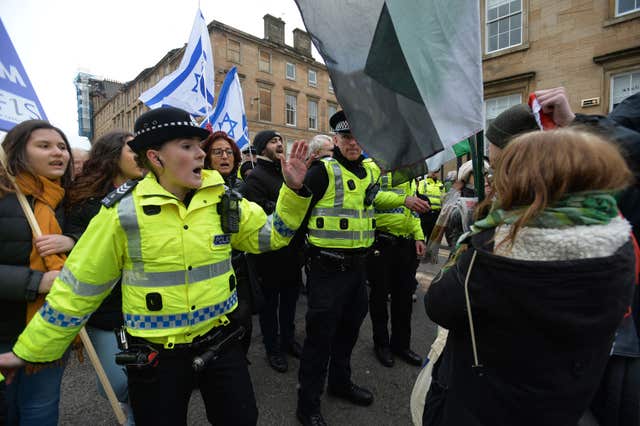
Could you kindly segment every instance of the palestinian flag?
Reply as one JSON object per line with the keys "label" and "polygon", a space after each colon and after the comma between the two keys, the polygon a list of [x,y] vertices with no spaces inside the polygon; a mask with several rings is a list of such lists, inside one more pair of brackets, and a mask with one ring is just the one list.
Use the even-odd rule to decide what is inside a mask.
{"label": "palestinian flag", "polygon": [[483,100],[480,33],[479,2],[472,0],[311,0],[296,0],[309,34],[328,67],[337,99],[344,109],[354,134],[366,151],[384,171],[412,165],[423,164],[425,159],[447,149],[483,129],[482,104]]}

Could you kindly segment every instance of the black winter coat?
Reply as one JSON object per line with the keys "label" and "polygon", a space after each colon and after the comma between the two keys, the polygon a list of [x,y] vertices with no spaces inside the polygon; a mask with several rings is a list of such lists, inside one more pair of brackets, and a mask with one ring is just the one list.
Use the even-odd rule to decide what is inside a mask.
{"label": "black winter coat", "polygon": [[[493,232],[488,231],[472,237],[473,246],[462,255],[457,264],[433,282],[425,298],[426,313],[433,321],[450,330],[443,354],[434,367],[433,382],[428,394],[423,421],[425,425],[558,426],[574,426],[586,410],[597,388],[608,361],[614,334],[629,303],[634,283],[634,254],[630,241],[609,257],[547,262],[518,260],[494,255],[489,242]],[[479,247],[469,282],[469,291],[480,365],[484,366],[482,376],[475,374],[470,331],[465,301],[464,282],[474,250]]]}
{"label": "black winter coat", "polygon": [[[38,294],[38,289],[43,273],[30,268],[30,256],[33,238],[31,229],[15,194],[8,194],[0,199],[0,343],[14,343],[26,324],[26,313],[27,303],[35,300]],[[56,218],[61,227],[64,228],[64,211],[60,204],[55,212]],[[28,197],[28,201],[32,202],[32,198]]]}
{"label": "black winter coat", "polygon": [[[123,326],[121,282],[119,280],[108,296],[103,301],[99,308],[93,313],[88,322],[89,325],[104,330],[110,331]],[[67,213],[67,220],[66,231],[72,234],[78,239],[87,228],[92,218],[97,215],[100,210],[102,197],[91,197],[80,204],[69,207]]]}
{"label": "black winter coat", "polygon": [[[287,283],[291,285],[297,285],[301,279],[303,233],[297,232],[288,246],[277,250],[257,255],[249,255],[255,263],[256,270],[261,281],[265,285],[272,285],[280,283]],[[247,177],[243,191],[243,197],[260,205],[268,216],[274,212],[280,189],[284,183],[280,164],[258,157],[256,166],[251,174]]]}

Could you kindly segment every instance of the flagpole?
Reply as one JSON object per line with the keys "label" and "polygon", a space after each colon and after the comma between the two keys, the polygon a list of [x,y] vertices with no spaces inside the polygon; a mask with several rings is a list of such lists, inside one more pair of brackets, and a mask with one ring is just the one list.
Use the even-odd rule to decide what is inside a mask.
{"label": "flagpole", "polygon": [[475,190],[479,201],[483,201],[485,197],[484,190],[484,174],[483,170],[484,162],[483,152],[484,154],[483,131],[481,131],[471,136],[469,145],[471,152],[473,169]]}

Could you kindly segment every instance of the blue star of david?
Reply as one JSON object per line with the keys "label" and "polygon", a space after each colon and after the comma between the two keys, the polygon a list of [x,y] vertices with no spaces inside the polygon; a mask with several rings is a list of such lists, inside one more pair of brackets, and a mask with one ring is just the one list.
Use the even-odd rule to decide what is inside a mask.
{"label": "blue star of david", "polygon": [[228,123],[229,127],[229,130],[225,132],[230,136],[230,137],[235,139],[234,130],[238,123],[237,121],[234,121],[230,118],[228,113],[225,113],[225,115],[222,121],[217,123],[220,129],[220,130],[224,130],[222,128],[225,123]]}
{"label": "blue star of david", "polygon": [[205,92],[204,84],[204,80],[200,77],[202,77],[202,75],[197,73],[194,73],[194,77],[196,81],[195,85],[194,86],[191,90],[192,92],[201,94],[204,98],[205,95],[204,90]]}

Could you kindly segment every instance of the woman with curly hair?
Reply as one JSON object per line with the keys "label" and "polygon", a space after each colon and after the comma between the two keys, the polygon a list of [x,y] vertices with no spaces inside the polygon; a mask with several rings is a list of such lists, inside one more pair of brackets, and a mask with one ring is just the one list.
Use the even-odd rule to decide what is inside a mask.
{"label": "woman with curly hair", "polygon": [[[70,190],[66,201],[68,230],[78,239],[85,230],[91,220],[100,210],[102,199],[113,190],[129,180],[142,178],[143,172],[136,163],[136,155],[126,143],[134,138],[131,133],[121,130],[115,130],[98,139],[91,148],[88,159],[83,164],[82,172],[76,178]],[[118,350],[113,330],[119,328],[123,325],[121,286],[118,282],[109,295],[89,320],[86,328],[116,395],[123,406],[125,412],[129,413],[128,405],[127,378],[122,367],[115,364],[115,355]],[[98,384],[101,393],[106,397],[100,384]],[[132,416],[129,415],[129,424],[132,424]]]}

